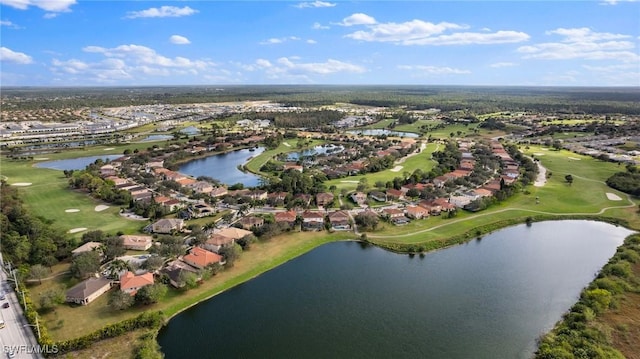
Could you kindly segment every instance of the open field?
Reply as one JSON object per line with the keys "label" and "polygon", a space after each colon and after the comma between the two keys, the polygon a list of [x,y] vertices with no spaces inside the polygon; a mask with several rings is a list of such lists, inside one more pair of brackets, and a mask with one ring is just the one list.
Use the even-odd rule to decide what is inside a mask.
{"label": "open field", "polygon": [[332,180],[325,182],[327,188],[333,185],[337,187],[338,190],[344,188],[348,190],[355,190],[359,182],[362,178],[366,178],[369,186],[373,187],[377,181],[381,181],[385,182],[393,180],[396,177],[402,177],[404,172],[413,173],[417,168],[421,169],[425,172],[429,172],[434,167],[435,163],[431,158],[431,154],[438,148],[438,145],[434,143],[429,143],[421,153],[408,158],[401,163],[402,169],[399,171],[393,171],[393,168],[378,172],[364,175],[350,176]]}

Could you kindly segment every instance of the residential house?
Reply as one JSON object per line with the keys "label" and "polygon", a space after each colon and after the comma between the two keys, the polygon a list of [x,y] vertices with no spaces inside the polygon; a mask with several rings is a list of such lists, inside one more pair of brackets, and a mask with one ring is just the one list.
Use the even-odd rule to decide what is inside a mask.
{"label": "residential house", "polygon": [[432,200],[423,200],[419,202],[419,206],[426,209],[428,211],[429,215],[433,215],[436,216],[440,215],[442,210],[442,206],[436,203]]}
{"label": "residential house", "polygon": [[316,194],[316,202],[317,206],[321,206],[324,207],[331,204],[334,200],[334,196],[333,193],[325,192],[320,193]]}
{"label": "residential house", "polygon": [[198,279],[202,279],[197,269],[180,260],[176,260],[167,264],[160,272],[162,274],[166,274],[169,279],[169,283],[176,288],[183,288],[186,284],[183,279],[183,273],[191,273],[195,274]]}
{"label": "residential house", "polygon": [[127,272],[120,276],[120,290],[124,292],[128,293],[133,296],[141,288],[145,286],[154,284],[154,278],[152,273],[148,272],[140,275],[136,275],[128,270]]}
{"label": "residential house", "polygon": [[81,282],[66,291],[66,302],[74,303],[84,305],[88,304],[106,292],[111,288],[112,280],[102,277],[92,277]]}
{"label": "residential house", "polygon": [[127,179],[115,176],[109,176],[105,178],[105,180],[110,181],[112,181],[116,186],[128,183],[128,181]]}
{"label": "residential house", "polygon": [[383,192],[377,191],[373,191],[369,193],[369,196],[373,199],[379,202],[386,202],[387,200],[387,195]]}
{"label": "residential house", "polygon": [[387,217],[388,217],[391,222],[395,224],[404,224],[408,223],[408,221],[404,214],[405,213],[401,210],[396,208],[386,208],[382,210],[382,214]]}
{"label": "residential house", "polygon": [[262,200],[266,200],[267,198],[268,192],[264,190],[253,190],[248,193],[248,197],[255,201]]}
{"label": "residential house", "polygon": [[291,227],[295,224],[297,217],[297,215],[295,211],[291,210],[290,211],[280,212],[276,212],[274,215],[276,224],[277,223],[285,223],[289,225]]}
{"label": "residential house", "polygon": [[361,206],[366,204],[367,200],[367,196],[365,193],[361,192],[355,192],[351,194],[350,197],[355,203]]}
{"label": "residential house", "polygon": [[303,172],[303,166],[298,164],[294,162],[286,162],[283,167],[284,171],[291,169],[293,169],[300,172]]}
{"label": "residential house", "polygon": [[238,240],[248,235],[253,234],[253,232],[243,229],[233,227],[229,227],[227,228],[220,229],[214,231],[214,234],[218,234]]}
{"label": "residential house", "polygon": [[487,189],[482,188],[478,188],[472,191],[472,192],[479,197],[491,197],[493,194],[493,192]]}
{"label": "residential house", "polygon": [[433,203],[441,206],[441,210],[447,212],[454,210],[455,210],[456,206],[454,204],[450,203],[448,199],[442,198],[437,198],[433,200]]}
{"label": "residential house", "polygon": [[215,197],[220,197],[224,196],[228,194],[228,191],[226,187],[216,187],[210,192],[210,196]]}
{"label": "residential house", "polygon": [[120,237],[123,241],[123,245],[125,249],[132,250],[136,250],[143,251],[148,250],[151,246],[153,242],[153,237],[145,235],[121,235]]}
{"label": "residential house", "polygon": [[225,236],[218,233],[212,233],[206,241],[202,246],[203,248],[207,250],[215,253],[219,253],[219,250],[223,247],[229,247],[234,245],[236,239],[229,237]]}
{"label": "residential house", "polygon": [[[71,251],[72,255],[72,256],[76,256],[82,253],[89,252],[96,250],[100,250],[98,249],[102,246],[102,243],[98,242],[88,242]],[[101,256],[102,252],[100,251]]]}
{"label": "residential house", "polygon": [[180,232],[183,228],[184,224],[184,220],[180,219],[169,218],[167,219],[161,219],[152,224],[151,229],[153,233],[169,234],[175,231]]}
{"label": "residential house", "polygon": [[104,177],[115,176],[117,175],[117,172],[114,166],[110,164],[107,164],[100,167],[100,176],[104,178]]}
{"label": "residential house", "polygon": [[242,226],[244,229],[251,230],[251,229],[256,227],[260,227],[264,225],[264,219],[261,217],[251,216],[247,216],[240,219],[239,222]]}
{"label": "residential house", "polygon": [[324,226],[324,216],[321,212],[307,211],[302,212],[302,228],[306,230],[321,230]]}
{"label": "residential house", "polygon": [[298,201],[302,203],[304,207],[308,207],[310,205],[312,197],[311,195],[303,193],[302,193],[294,195],[294,200],[297,201]]}
{"label": "residential house", "polygon": [[335,211],[328,214],[328,219],[332,229],[335,230],[351,230],[350,218],[347,212],[341,210],[339,211]]}
{"label": "residential house", "polygon": [[392,201],[397,200],[404,199],[404,194],[402,191],[391,188],[386,190],[386,196],[387,200]]}
{"label": "residential house", "polygon": [[423,207],[419,206],[407,206],[406,209],[406,216],[410,218],[416,219],[420,219],[425,218],[429,216],[429,210]]}
{"label": "residential house", "polygon": [[222,263],[224,258],[220,255],[199,247],[193,247],[188,254],[183,257],[183,261],[188,264],[198,269],[202,269],[216,263]]}
{"label": "residential house", "polygon": [[189,188],[198,193],[206,194],[210,194],[214,189],[213,185],[211,183],[204,181],[196,181],[196,182],[186,185],[187,188]]}

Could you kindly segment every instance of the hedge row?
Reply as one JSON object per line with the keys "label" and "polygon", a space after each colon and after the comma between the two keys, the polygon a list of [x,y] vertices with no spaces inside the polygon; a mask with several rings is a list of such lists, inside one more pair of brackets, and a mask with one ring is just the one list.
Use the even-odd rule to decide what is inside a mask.
{"label": "hedge row", "polygon": [[535,355],[536,359],[581,358],[624,358],[624,356],[612,346],[610,332],[606,325],[598,322],[597,318],[612,308],[616,308],[618,299],[627,292],[640,293],[640,275],[636,275],[632,270],[632,264],[640,262],[640,234],[635,234],[628,237],[623,245],[619,247],[616,253],[602,269],[594,281],[586,288],[582,292],[579,300],[555,327],[551,332],[542,337]]}
{"label": "hedge row", "polygon": [[[18,297],[18,301],[22,307],[28,323],[30,324],[35,336],[38,340],[38,343],[43,347],[52,347],[53,341],[50,336],[46,327],[43,322],[37,320],[38,314],[35,306],[30,296],[30,294],[23,282],[18,282],[16,288],[16,292]],[[38,336],[38,327],[40,335]],[[20,293],[20,289],[22,289],[22,293]]]}
{"label": "hedge row", "polygon": [[166,321],[162,312],[145,312],[134,318],[106,326],[94,332],[84,336],[70,340],[62,341],[55,343],[58,350],[58,355],[73,351],[87,348],[92,344],[98,341],[119,336],[136,329],[145,328],[157,329]]}

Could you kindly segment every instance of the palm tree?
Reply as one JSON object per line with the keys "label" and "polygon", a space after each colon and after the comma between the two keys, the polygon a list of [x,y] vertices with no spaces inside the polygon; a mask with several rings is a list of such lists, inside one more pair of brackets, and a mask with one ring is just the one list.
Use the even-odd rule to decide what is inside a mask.
{"label": "palm tree", "polygon": [[114,260],[108,263],[106,267],[107,275],[108,278],[114,279],[118,278],[118,275],[123,271],[129,270],[130,269],[128,263],[122,260],[118,259],[114,259]]}

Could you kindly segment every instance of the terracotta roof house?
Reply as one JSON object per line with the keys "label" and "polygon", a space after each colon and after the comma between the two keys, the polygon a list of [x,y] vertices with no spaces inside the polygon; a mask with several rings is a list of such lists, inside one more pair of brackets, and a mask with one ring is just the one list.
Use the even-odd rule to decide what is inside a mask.
{"label": "terracotta roof house", "polygon": [[176,199],[170,199],[162,204],[164,208],[165,208],[170,212],[172,212],[180,208],[184,207],[184,205],[180,200]]}
{"label": "terracotta roof house", "polygon": [[277,223],[286,223],[290,226],[294,225],[297,218],[297,215],[295,211],[291,210],[290,211],[282,212],[278,212],[274,214],[276,224]]}
{"label": "terracotta roof house", "polygon": [[248,193],[248,196],[253,200],[266,200],[267,198],[268,192],[264,190],[253,190]]}
{"label": "terracotta roof house", "polygon": [[387,216],[390,220],[392,223],[397,224],[395,225],[405,224],[409,222],[403,211],[399,209],[395,208],[386,208],[382,210],[383,215]]}
{"label": "terracotta roof house", "polygon": [[436,203],[432,200],[424,200],[419,202],[419,206],[424,208],[429,211],[429,215],[433,215],[436,216],[440,215],[442,210],[442,206]]}
{"label": "terracotta roof house", "polygon": [[128,293],[133,296],[141,288],[148,285],[153,285],[154,281],[153,274],[149,272],[140,275],[136,275],[130,271],[126,271],[120,278],[120,287],[121,291]]}
{"label": "terracotta roof house", "polygon": [[88,304],[106,292],[111,288],[112,281],[103,277],[92,277],[81,282],[66,291],[66,302],[74,303],[84,305]]}
{"label": "terracotta roof house", "polygon": [[239,221],[244,229],[250,230],[255,227],[260,227],[264,225],[264,219],[260,217],[251,216],[242,217]]}
{"label": "terracotta roof house", "polygon": [[334,197],[333,193],[326,192],[323,192],[316,194],[316,202],[317,206],[326,206],[330,204],[334,201]]}
{"label": "terracotta roof house", "polygon": [[216,263],[220,263],[223,261],[223,257],[217,254],[204,249],[199,247],[193,247],[188,254],[183,257],[183,261],[188,264],[196,268],[201,269]]}
{"label": "terracotta roof house", "polygon": [[151,228],[153,233],[157,233],[168,234],[174,231],[181,231],[184,225],[184,220],[180,219],[168,218],[170,219],[161,219],[152,224]]}
{"label": "terracotta roof house", "polygon": [[493,192],[487,189],[482,188],[478,188],[473,191],[473,192],[480,197],[491,197],[493,194]]}
{"label": "terracotta roof house", "polygon": [[296,170],[300,172],[303,172],[303,166],[295,163],[288,162],[284,164],[284,171],[289,170],[287,169],[292,169]]}
{"label": "terracotta roof house", "polygon": [[221,248],[231,246],[235,243],[235,239],[230,237],[225,236],[220,234],[214,233],[207,240],[202,246],[206,250],[216,253],[218,253]]}
{"label": "terracotta roof house", "polygon": [[201,193],[207,194],[212,192],[214,188],[212,184],[208,182],[204,181],[197,181],[195,182],[187,185],[185,186],[189,188],[196,192]]}
{"label": "terracotta roof house", "polygon": [[72,251],[72,255],[75,256],[85,252],[89,252],[94,250],[98,250],[102,245],[102,243],[98,242],[87,242]]}
{"label": "terracotta roof house", "polygon": [[302,212],[302,228],[308,230],[321,230],[324,225],[324,215],[319,212],[307,211]]}
{"label": "terracotta roof house", "polygon": [[388,200],[397,200],[402,199],[404,198],[404,194],[402,191],[394,189],[387,189],[386,191],[386,195]]}
{"label": "terracotta roof house", "polygon": [[150,248],[153,242],[153,237],[145,235],[121,235],[120,237],[123,241],[124,248],[131,250],[137,250],[144,251]]}
{"label": "terracotta roof house", "polygon": [[330,223],[333,230],[350,230],[351,228],[350,222],[350,218],[347,212],[341,210],[339,211],[335,211],[328,214],[328,218]]}
{"label": "terracotta roof house", "polygon": [[117,173],[114,166],[109,164],[107,164],[100,167],[100,176],[102,177],[115,176]]}
{"label": "terracotta roof house", "polygon": [[216,231],[213,233],[218,234],[235,239],[236,240],[240,239],[250,234],[253,234],[253,232],[246,230],[233,227],[227,227],[229,228],[224,228]]}
{"label": "terracotta roof house", "polygon": [[429,216],[429,210],[420,206],[407,206],[406,209],[406,216],[410,218],[416,219],[420,219],[425,218]]}
{"label": "terracotta roof house", "polygon": [[449,202],[449,200],[444,198],[437,198],[433,200],[433,203],[441,206],[442,210],[443,211],[447,212],[455,209],[455,205]]}
{"label": "terracotta roof house", "polygon": [[115,176],[109,176],[104,179],[107,180],[112,181],[116,186],[119,185],[121,185],[127,183],[128,181],[127,179]]}
{"label": "terracotta roof house", "polygon": [[298,194],[297,193],[294,197],[295,200],[299,200],[303,202],[305,206],[309,206],[310,202],[311,202],[312,196],[308,194],[302,193]]}

